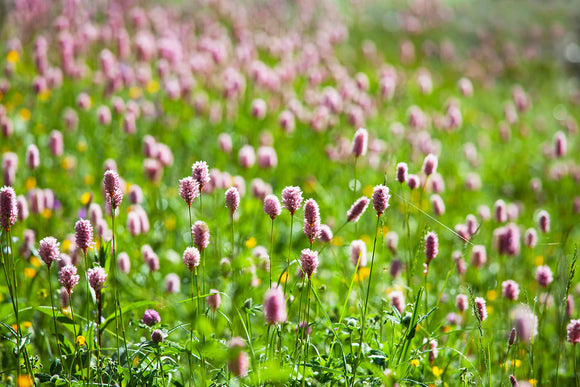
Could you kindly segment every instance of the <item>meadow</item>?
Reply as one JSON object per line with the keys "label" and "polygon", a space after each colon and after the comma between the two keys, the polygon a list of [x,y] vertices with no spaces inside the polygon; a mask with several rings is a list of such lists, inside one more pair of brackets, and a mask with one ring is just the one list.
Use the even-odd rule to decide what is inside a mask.
{"label": "meadow", "polygon": [[247,386],[580,386],[576,345],[580,340],[577,244],[580,239],[580,140],[578,135],[580,38],[574,31],[572,1],[518,2],[418,0],[410,1],[264,1],[198,0],[186,2],[62,0],[0,0],[0,150],[2,154],[0,202],[0,384],[10,386]]}

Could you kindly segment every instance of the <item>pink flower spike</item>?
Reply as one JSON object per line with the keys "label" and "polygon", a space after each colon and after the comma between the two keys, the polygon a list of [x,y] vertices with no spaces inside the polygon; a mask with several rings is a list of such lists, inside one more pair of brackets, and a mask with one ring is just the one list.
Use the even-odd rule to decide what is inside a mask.
{"label": "pink flower spike", "polygon": [[179,194],[190,208],[194,201],[200,194],[199,185],[193,177],[189,176],[179,181],[180,185]]}
{"label": "pink flower spike", "polygon": [[121,204],[123,197],[123,193],[121,189],[120,179],[118,173],[113,170],[107,170],[104,174],[104,178],[103,183],[106,194],[106,198],[108,202],[113,210],[117,209]]}
{"label": "pink flower spike", "polygon": [[282,192],[282,203],[286,209],[290,212],[291,215],[294,215],[297,210],[299,209],[303,201],[302,192],[300,188],[296,186],[289,186],[284,188]]}
{"label": "pink flower spike", "polygon": [[363,196],[356,201],[347,212],[347,221],[350,222],[357,223],[360,218],[360,217],[365,211],[369,203],[369,199],[367,197]]}
{"label": "pink flower spike", "polygon": [[512,301],[516,301],[518,299],[519,293],[520,292],[518,283],[513,280],[510,279],[502,282],[502,295],[507,299]]}
{"label": "pink flower spike", "polygon": [[88,249],[89,249],[94,245],[93,238],[93,228],[89,220],[85,219],[81,219],[75,223],[75,240],[76,246],[80,249],[86,254]]}
{"label": "pink flower spike", "polygon": [[278,216],[280,215],[281,211],[281,206],[277,196],[270,194],[264,198],[264,212],[273,220]]}
{"label": "pink flower spike", "polygon": [[230,216],[234,217],[233,216],[239,205],[240,201],[240,195],[238,189],[235,187],[231,187],[226,191],[225,196],[225,206],[228,208],[230,212]]}
{"label": "pink flower spike", "polygon": [[408,167],[406,163],[402,162],[401,162],[397,164],[397,171],[396,175],[397,177],[397,181],[402,184],[406,182],[407,181],[408,173]]}
{"label": "pink flower spike", "polygon": [[195,246],[202,252],[209,244],[210,235],[209,228],[205,222],[201,221],[196,221],[192,227],[192,233]]}
{"label": "pink flower spike", "polygon": [[198,161],[193,164],[192,169],[192,176],[197,182],[199,186],[199,191],[202,192],[205,185],[210,182],[210,175],[208,167],[206,161]]}
{"label": "pink flower spike", "polygon": [[311,279],[313,273],[315,273],[318,266],[319,265],[318,252],[308,249],[303,249],[301,252],[300,262],[303,272],[307,275],[308,279]]}
{"label": "pink flower spike", "polygon": [[357,263],[359,268],[367,266],[367,250],[365,242],[362,240],[353,240],[350,245],[351,259],[352,264],[356,267]]}
{"label": "pink flower spike", "polygon": [[5,186],[0,189],[0,225],[4,231],[8,231],[12,225],[14,225],[17,219],[18,210],[17,207],[17,198],[15,192],[13,188],[9,186]]}
{"label": "pink flower spike", "polygon": [[272,286],[266,293],[263,306],[265,320],[270,324],[282,323],[286,321],[287,319],[286,303],[283,291],[281,287],[277,286]]}
{"label": "pink flower spike", "polygon": [[39,245],[38,253],[43,261],[45,262],[49,270],[51,266],[52,262],[59,258],[60,254],[59,248],[59,244],[56,238],[50,236],[46,237],[40,241],[40,247]]}
{"label": "pink flower spike", "polygon": [[553,282],[553,275],[551,269],[546,265],[542,265],[537,268],[536,275],[536,279],[539,285],[543,287],[547,287],[549,284]]}
{"label": "pink flower spike", "polygon": [[199,266],[200,262],[200,255],[199,250],[195,247],[187,247],[183,254],[183,261],[186,267],[191,271],[193,271],[195,267]]}
{"label": "pink flower spike", "polygon": [[66,290],[69,296],[71,295],[74,287],[79,283],[80,277],[77,273],[77,268],[72,265],[67,265],[60,269],[59,276],[59,280],[61,284]]}
{"label": "pink flower spike", "polygon": [[96,267],[94,268],[88,269],[87,273],[88,277],[89,285],[97,292],[103,289],[105,280],[106,280],[107,276],[103,267]]}
{"label": "pink flower spike", "polygon": [[437,235],[433,232],[428,232],[426,236],[425,237],[425,252],[427,263],[427,264],[438,255],[438,239]]}
{"label": "pink flower spike", "polygon": [[220,307],[221,303],[221,297],[219,291],[215,289],[211,289],[208,296],[207,295],[206,301],[208,305],[214,312]]}
{"label": "pink flower spike", "polygon": [[311,245],[315,240],[319,238],[320,234],[320,229],[321,225],[320,214],[318,205],[314,199],[309,199],[305,202],[304,209],[304,225],[303,230],[309,241]]}
{"label": "pink flower spike", "polygon": [[356,132],[353,140],[352,151],[353,155],[357,158],[363,156],[367,153],[368,143],[368,134],[367,130],[363,128],[359,128]]}
{"label": "pink flower spike", "polygon": [[477,318],[478,318],[480,322],[482,322],[486,319],[488,315],[486,305],[486,301],[482,297],[478,297],[474,299],[475,303],[475,306],[477,314]]}
{"label": "pink flower spike", "polygon": [[429,176],[436,172],[438,163],[438,157],[432,154],[429,154],[425,157],[422,169],[425,174],[425,175]]}
{"label": "pink flower spike", "polygon": [[567,341],[571,343],[575,346],[578,343],[580,343],[580,319],[576,319],[578,320],[571,320],[569,324],[567,326]]}
{"label": "pink flower spike", "polygon": [[374,187],[372,199],[373,199],[373,206],[379,217],[382,215],[389,206],[389,198],[390,200],[389,188],[384,185],[378,185]]}

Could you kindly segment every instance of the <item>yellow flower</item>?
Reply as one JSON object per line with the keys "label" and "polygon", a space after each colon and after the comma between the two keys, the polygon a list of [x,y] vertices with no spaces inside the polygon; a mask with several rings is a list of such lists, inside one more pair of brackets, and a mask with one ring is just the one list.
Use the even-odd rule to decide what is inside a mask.
{"label": "yellow flower", "polygon": [[23,324],[25,329],[28,329],[32,327],[32,323],[29,321],[25,321]]}
{"label": "yellow flower", "polygon": [[71,242],[70,240],[66,239],[61,243],[61,246],[63,251],[68,251],[70,250]]}
{"label": "yellow flower", "polygon": [[147,85],[146,89],[148,93],[153,94],[158,92],[160,88],[159,84],[160,83],[155,80],[150,80],[147,84]]}
{"label": "yellow flower", "polygon": [[518,368],[521,366],[521,360],[517,359],[516,359],[514,363],[515,367]]}
{"label": "yellow flower", "polygon": [[51,218],[52,214],[52,211],[50,209],[44,208],[41,215],[42,215],[43,218],[47,219]]}
{"label": "yellow flower", "polygon": [[47,101],[49,98],[50,100],[51,92],[51,91],[47,89],[39,93],[38,97],[40,101]]}
{"label": "yellow flower", "polygon": [[26,108],[21,108],[19,112],[20,117],[24,122],[28,122],[31,118],[32,114],[30,110]]}
{"label": "yellow flower", "polygon": [[36,187],[36,180],[34,177],[30,177],[26,180],[25,185],[26,189],[29,190]]}
{"label": "yellow flower", "polygon": [[487,297],[488,301],[494,301],[497,297],[497,291],[492,289],[487,292]]}
{"label": "yellow flower", "polygon": [[167,230],[168,231],[174,231],[176,227],[176,220],[175,216],[171,215],[172,216],[169,216],[165,222],[165,227]]}
{"label": "yellow flower", "polygon": [[371,243],[371,237],[369,235],[365,234],[364,234],[359,238],[364,241],[367,246]]}
{"label": "yellow flower", "polygon": [[355,277],[354,281],[358,283],[359,282],[364,281],[364,279],[368,278],[370,274],[370,269],[366,267],[361,267],[355,275]]}
{"label": "yellow flower", "polygon": [[254,248],[257,244],[257,241],[255,237],[251,237],[245,242],[246,247],[250,248]]}
{"label": "yellow flower", "polygon": [[288,278],[288,274],[289,273],[285,272],[281,275],[280,279],[280,283],[286,283],[286,282]]}
{"label": "yellow flower", "polygon": [[414,359],[412,360],[411,361],[411,365],[414,367],[418,367],[420,363],[418,359]]}
{"label": "yellow flower", "polygon": [[339,247],[344,245],[344,238],[341,236],[334,236],[330,243],[335,246]]}
{"label": "yellow flower", "polygon": [[86,206],[90,201],[92,197],[91,193],[87,192],[86,192],[81,195],[81,199],[80,199],[82,204]]}
{"label": "yellow flower", "polygon": [[31,378],[27,375],[19,375],[17,379],[17,384],[16,382],[17,387],[29,387],[33,386],[33,384]]}
{"label": "yellow flower", "polygon": [[444,371],[437,366],[435,366],[432,368],[432,372],[434,376],[438,378],[442,375],[443,372]]}
{"label": "yellow flower", "polygon": [[529,382],[531,386],[535,386],[537,385],[537,381],[534,379],[529,379],[529,381],[527,382]]}
{"label": "yellow flower", "polygon": [[543,265],[544,261],[544,257],[541,255],[539,255],[535,258],[535,262],[536,266],[540,266]]}
{"label": "yellow flower", "polygon": [[131,99],[137,99],[141,97],[142,93],[142,89],[136,86],[132,86],[129,91],[129,95]]}
{"label": "yellow flower", "polygon": [[24,273],[26,277],[31,279],[35,277],[37,272],[36,271],[34,268],[25,268],[24,271]]}
{"label": "yellow flower", "polygon": [[19,58],[19,55],[17,51],[15,50],[10,50],[7,55],[7,61],[11,63],[15,63],[18,62]]}
{"label": "yellow flower", "polygon": [[90,174],[85,174],[83,178],[83,181],[85,185],[92,185],[94,182],[94,176]]}
{"label": "yellow flower", "polygon": [[363,189],[363,194],[368,197],[372,196],[373,192],[373,186],[369,185],[366,185]]}
{"label": "yellow flower", "polygon": [[487,309],[488,315],[492,314],[494,310],[493,306],[489,305],[487,305]]}
{"label": "yellow flower", "polygon": [[135,356],[133,361],[133,365],[136,367],[137,365],[138,367],[139,361],[140,360],[138,356]]}
{"label": "yellow flower", "polygon": [[66,156],[66,157],[62,159],[61,164],[62,168],[66,170],[73,170],[76,165],[76,160],[74,157],[70,156]]}
{"label": "yellow flower", "polygon": [[85,336],[79,335],[76,339],[76,344],[80,346],[84,346],[86,345],[86,341],[84,337]]}
{"label": "yellow flower", "polygon": [[82,140],[77,143],[77,149],[79,152],[83,152],[87,150],[88,146],[87,142]]}

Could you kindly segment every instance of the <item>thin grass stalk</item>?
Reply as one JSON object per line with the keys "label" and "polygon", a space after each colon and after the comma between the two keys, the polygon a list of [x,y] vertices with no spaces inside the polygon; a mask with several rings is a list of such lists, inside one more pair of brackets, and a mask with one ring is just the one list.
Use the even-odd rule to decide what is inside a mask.
{"label": "thin grass stalk", "polygon": [[303,327],[304,332],[302,333],[306,335],[306,342],[304,354],[303,369],[303,373],[302,386],[305,387],[306,377],[306,363],[308,359],[309,346],[309,342],[310,336],[308,330],[309,312],[310,308],[311,290],[311,280],[309,277],[308,284],[307,298],[306,311],[306,318]]}
{"label": "thin grass stalk", "polygon": [[[293,228],[293,222],[294,214],[292,214],[291,217],[290,229],[290,233],[289,248],[287,258],[287,263],[285,271],[286,273],[286,279],[284,282],[284,295],[286,296],[287,283],[289,278],[290,257],[291,255],[292,248]],[[283,275],[283,272],[279,280],[279,283]]]}
{"label": "thin grass stalk", "polygon": [[84,250],[85,271],[86,283],[86,289],[87,299],[85,311],[86,317],[87,327],[87,331],[88,351],[87,376],[87,382],[91,381],[90,380],[90,376],[91,372],[90,362],[92,351],[92,336],[90,318],[90,307],[91,301],[90,303],[91,295],[89,285],[89,280],[88,276],[89,264],[88,251]]}
{"label": "thin grass stalk", "polygon": [[[361,360],[362,344],[364,336],[364,332],[366,323],[366,317],[369,297],[371,289],[372,276],[373,270],[376,247],[377,237],[379,227],[380,223],[380,216],[378,216],[376,226],[374,239],[372,256],[366,295],[364,307],[362,317],[361,334],[360,334],[358,354],[355,363],[353,371],[353,383],[356,376],[356,372]],[[359,259],[360,262],[360,256]]]}
{"label": "thin grass stalk", "polygon": [[55,309],[54,307],[53,294],[51,282],[50,271],[50,267],[47,272],[48,275],[49,291],[51,302],[51,307],[53,316],[53,320],[55,333],[55,338],[57,349],[59,356],[59,360],[63,361],[62,360],[62,355],[59,343],[58,335],[58,331],[56,321]]}
{"label": "thin grass stalk", "polygon": [[269,287],[271,287],[272,283],[272,257],[274,252],[273,249],[273,243],[274,223],[274,219],[272,219],[271,222],[270,242],[270,246],[269,263]]}
{"label": "thin grass stalk", "polygon": [[580,383],[579,379],[580,377],[579,372],[578,374],[577,357],[576,345],[574,345],[573,348],[573,352],[574,370],[576,387],[579,387]]}

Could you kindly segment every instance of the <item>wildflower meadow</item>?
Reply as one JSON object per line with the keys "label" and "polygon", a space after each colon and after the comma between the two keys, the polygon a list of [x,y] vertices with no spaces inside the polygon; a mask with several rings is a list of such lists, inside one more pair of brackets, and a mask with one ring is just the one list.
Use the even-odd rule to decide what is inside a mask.
{"label": "wildflower meadow", "polygon": [[20,386],[580,386],[579,362],[580,323],[577,245],[580,240],[580,81],[580,36],[574,16],[579,7],[571,0],[528,1],[400,0],[255,0],[138,1],[134,0],[0,0],[0,151],[2,155],[0,201],[0,385]]}

